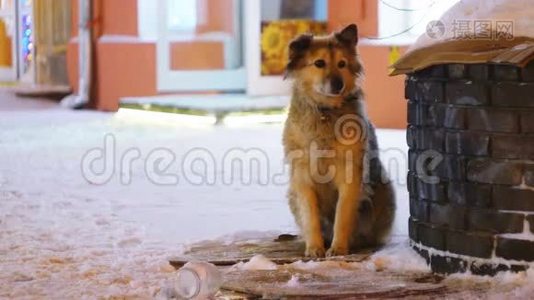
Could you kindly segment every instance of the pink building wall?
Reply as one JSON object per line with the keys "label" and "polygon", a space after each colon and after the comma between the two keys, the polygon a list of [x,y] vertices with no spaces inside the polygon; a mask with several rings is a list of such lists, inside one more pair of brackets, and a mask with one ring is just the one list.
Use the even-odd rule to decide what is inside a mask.
{"label": "pink building wall", "polygon": [[[146,96],[157,95],[156,60],[156,43],[141,41],[138,36],[137,11],[137,0],[96,0],[94,6],[93,38],[94,42],[94,83],[91,107],[104,111],[116,111],[119,106],[119,98],[127,96]],[[406,128],[406,104],[404,100],[404,79],[400,77],[388,77],[388,70],[390,46],[380,46],[360,45],[360,53],[366,69],[365,89],[367,97],[367,105],[371,117],[378,127],[393,128]],[[378,0],[329,0],[329,29],[334,30],[353,22],[358,23],[361,36],[375,36],[378,32]],[[202,53],[222,53],[220,44],[172,44],[171,64],[174,69],[199,69],[220,68],[223,62],[223,55],[202,55]],[[223,12],[231,8],[225,3],[231,0],[198,0],[208,2],[210,22],[199,30],[209,31],[214,28],[231,31],[231,11]],[[78,62],[77,53],[77,0],[73,0],[72,37],[68,49],[68,67],[70,84],[76,91]],[[401,47],[401,52],[406,50]]]}

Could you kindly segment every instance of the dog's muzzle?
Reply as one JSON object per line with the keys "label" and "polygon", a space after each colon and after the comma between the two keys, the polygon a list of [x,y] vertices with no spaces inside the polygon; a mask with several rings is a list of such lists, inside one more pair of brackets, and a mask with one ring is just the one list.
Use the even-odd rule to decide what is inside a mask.
{"label": "dog's muzzle", "polygon": [[337,76],[333,77],[332,77],[325,82],[322,86],[316,86],[315,89],[316,92],[325,96],[330,97],[337,97],[341,95],[344,91],[345,90],[345,86],[342,78]]}
{"label": "dog's muzzle", "polygon": [[342,93],[344,89],[344,84],[343,80],[339,77],[334,77],[330,80],[330,84],[331,94],[333,94],[338,95]]}

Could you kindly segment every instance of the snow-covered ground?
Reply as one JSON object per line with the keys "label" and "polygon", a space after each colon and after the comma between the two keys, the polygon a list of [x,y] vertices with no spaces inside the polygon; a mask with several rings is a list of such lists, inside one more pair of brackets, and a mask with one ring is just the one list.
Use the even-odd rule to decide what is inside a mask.
{"label": "snow-covered ground", "polygon": [[[84,111],[76,112],[59,109],[54,105],[25,99],[14,101],[6,92],[2,92],[0,102],[0,297],[72,298],[117,295],[151,296],[172,270],[167,265],[166,258],[180,253],[182,244],[245,231],[295,232],[295,226],[286,202],[284,176],[267,184],[243,184],[238,173],[233,181],[227,182],[218,177],[215,181],[198,185],[181,177],[178,184],[166,186],[153,183],[145,176],[144,160],[154,149],[167,148],[176,154],[176,162],[170,167],[180,175],[181,158],[191,150],[202,148],[209,151],[219,160],[229,151],[237,149],[260,149],[267,154],[271,177],[283,172],[281,138],[282,124],[264,125],[246,124],[227,127],[183,123],[179,119],[171,120],[152,119],[122,113],[112,114]],[[116,143],[117,161],[127,150],[138,149],[143,158],[134,163],[130,185],[121,183],[123,177],[119,168],[109,182],[101,185],[92,184],[85,179],[81,169],[82,159],[87,152],[97,147],[104,147],[105,134],[113,134]],[[399,147],[405,151],[403,131],[381,131],[383,145]],[[397,234],[406,234],[405,219],[399,219]],[[407,198],[401,186],[401,206],[407,212]]]}
{"label": "snow-covered ground", "polygon": [[[295,226],[285,200],[286,187],[283,172],[281,138],[282,125],[239,124],[231,126],[220,126],[183,122],[178,118],[147,117],[125,113],[112,114],[84,111],[75,112],[60,109],[55,104],[25,99],[15,100],[7,91],[0,91],[0,299],[86,299],[119,297],[148,299],[153,297],[174,272],[165,259],[181,252],[185,244],[226,235],[253,236],[258,232],[295,232]],[[397,187],[399,209],[394,232],[396,239],[407,239],[408,196],[405,191],[406,151],[403,131],[379,130],[378,135]],[[218,165],[230,151],[252,149],[266,154],[269,178],[266,184],[257,178],[247,185],[248,176],[237,173],[224,179],[229,170]],[[106,183],[99,184],[102,177],[97,171],[106,164],[96,160],[92,173],[87,171],[87,155],[104,146],[106,136],[113,137],[115,145],[115,168]],[[401,268],[406,267],[401,256],[408,251],[406,246],[403,251],[387,250],[375,258],[375,264]],[[214,160],[216,165],[199,185],[203,173],[197,162],[183,161],[192,152]],[[173,152],[174,159],[166,171],[154,156],[155,150],[164,161]],[[178,174],[178,183],[171,182],[163,173]],[[134,157],[137,152],[141,157],[128,164],[126,157]]]}

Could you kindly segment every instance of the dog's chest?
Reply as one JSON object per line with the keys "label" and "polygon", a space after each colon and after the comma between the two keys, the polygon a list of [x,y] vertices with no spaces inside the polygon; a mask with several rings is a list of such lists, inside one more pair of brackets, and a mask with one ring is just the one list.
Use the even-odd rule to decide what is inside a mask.
{"label": "dog's chest", "polygon": [[352,111],[347,112],[339,111],[336,115],[330,114],[327,119],[322,119],[314,114],[292,114],[288,120],[284,133],[284,139],[286,158],[292,167],[292,174],[300,180],[318,185],[324,185],[324,192],[329,195],[333,195],[336,191],[335,186],[345,182],[352,182],[360,177],[367,140],[365,135],[351,129],[359,130],[358,126],[345,127],[340,123],[345,116],[356,116]]}
{"label": "dog's chest", "polygon": [[335,128],[329,124],[320,124],[316,127],[310,126],[308,131],[300,129],[296,135],[295,147],[302,152],[302,159],[308,163],[317,167],[320,172],[326,172],[332,165],[341,167],[347,164],[352,164],[357,163],[362,156],[365,149],[366,140],[350,140],[335,131]]}

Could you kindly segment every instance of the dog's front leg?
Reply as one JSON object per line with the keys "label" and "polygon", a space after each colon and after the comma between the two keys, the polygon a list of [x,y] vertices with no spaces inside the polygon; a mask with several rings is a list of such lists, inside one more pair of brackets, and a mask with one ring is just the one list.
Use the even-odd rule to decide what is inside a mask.
{"label": "dog's front leg", "polygon": [[349,184],[343,183],[338,185],[339,196],[336,208],[334,227],[334,234],[332,244],[326,255],[329,256],[334,256],[347,255],[349,252],[349,243],[351,235],[356,228],[352,228],[358,223],[358,214],[357,212],[359,204],[359,196],[361,188],[361,176],[357,176],[357,180]]}
{"label": "dog's front leg", "polygon": [[306,250],[305,255],[312,258],[323,257],[325,256],[325,251],[324,242],[321,231],[319,206],[318,203],[318,199],[315,190],[310,185],[302,184],[298,186],[296,191],[298,199],[299,211],[302,229],[306,244]]}

